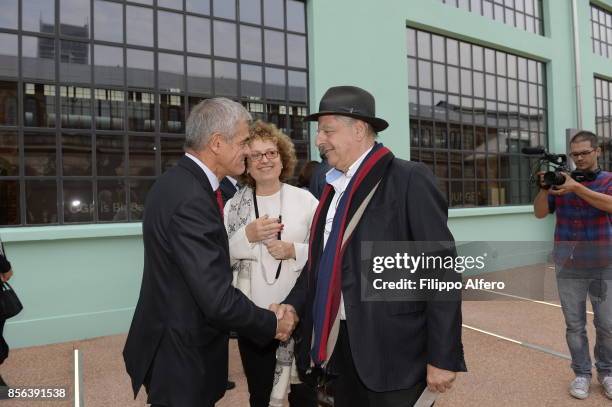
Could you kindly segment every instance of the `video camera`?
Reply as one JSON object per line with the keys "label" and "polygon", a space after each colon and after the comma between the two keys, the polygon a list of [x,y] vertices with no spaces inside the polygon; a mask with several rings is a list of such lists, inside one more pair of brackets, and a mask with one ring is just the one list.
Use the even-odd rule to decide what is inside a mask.
{"label": "video camera", "polygon": [[[544,174],[543,179],[544,188],[548,189],[552,186],[562,185],[565,181],[565,177],[560,173],[570,173],[570,169],[567,164],[567,158],[566,154],[556,154],[548,153],[544,147],[525,147],[520,151],[526,155],[536,155],[540,158],[537,164],[537,170],[538,172],[544,163],[552,165],[555,169],[552,171],[548,171]],[[538,185],[535,172],[531,176],[532,181]]]}

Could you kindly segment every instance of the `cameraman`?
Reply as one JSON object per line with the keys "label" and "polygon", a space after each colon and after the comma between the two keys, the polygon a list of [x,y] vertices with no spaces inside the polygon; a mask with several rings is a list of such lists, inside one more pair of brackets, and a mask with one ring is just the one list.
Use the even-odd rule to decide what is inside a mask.
{"label": "cameraman", "polygon": [[580,183],[564,172],[565,183],[548,188],[543,182],[543,172],[538,173],[540,190],[534,201],[534,213],[537,218],[544,218],[550,213],[556,212],[555,244],[554,255],[559,295],[566,324],[566,337],[572,360],[571,366],[576,376],[569,386],[571,396],[581,399],[588,398],[591,378],[591,363],[586,328],[586,298],[588,293],[592,304],[596,334],[595,355],[598,378],[607,397],[612,399],[612,298],[607,292],[606,280],[612,281],[612,173],[600,170],[597,159],[601,154],[596,134],[586,131],[579,131],[570,141],[570,155],[576,165],[576,171],[572,174]]}

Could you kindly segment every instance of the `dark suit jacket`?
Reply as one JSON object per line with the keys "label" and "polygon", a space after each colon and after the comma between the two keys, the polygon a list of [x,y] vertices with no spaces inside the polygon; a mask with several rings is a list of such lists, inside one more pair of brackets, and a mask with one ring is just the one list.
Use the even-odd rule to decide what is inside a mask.
{"label": "dark suit jacket", "polygon": [[231,180],[230,180],[226,177],[225,177],[221,180],[220,185],[220,187],[224,204],[228,202],[227,201],[231,199],[237,191],[237,189],[234,185]]}
{"label": "dark suit jacket", "polygon": [[[379,187],[365,211],[346,249],[342,266],[342,286],[351,351],[357,372],[366,387],[377,392],[407,389],[426,378],[426,364],[453,371],[465,371],[461,336],[461,301],[445,302],[438,301],[366,302],[361,300],[361,266],[360,249],[362,241],[453,241],[453,237],[447,227],[447,202],[437,188],[433,175],[425,165],[395,158],[389,165]],[[310,366],[309,354],[312,331],[312,309],[314,296],[313,283],[317,279],[305,269],[301,274],[294,288],[285,301],[295,307],[301,319],[297,332],[296,358],[299,370],[304,373]],[[315,252],[309,261],[318,262],[321,255]],[[323,207],[322,216],[328,211]]]}
{"label": "dark suit jacket", "polygon": [[143,277],[140,295],[123,353],[127,371],[131,377],[134,393],[144,384],[148,392],[148,402],[173,407],[210,406],[224,394],[227,382],[228,330],[232,329],[261,344],[271,341],[276,333],[276,319],[274,313],[257,307],[231,285],[232,277],[229,259],[228,240],[216,200],[208,179],[200,167],[185,155],[175,167],[169,170],[159,178],[148,193],[143,222],[143,237],[145,253]]}

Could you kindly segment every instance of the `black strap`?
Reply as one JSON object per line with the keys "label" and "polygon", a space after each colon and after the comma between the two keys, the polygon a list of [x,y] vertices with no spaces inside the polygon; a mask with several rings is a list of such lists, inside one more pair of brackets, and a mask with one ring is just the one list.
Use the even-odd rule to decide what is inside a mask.
{"label": "black strap", "polygon": [[[253,197],[254,207],[256,219],[259,219],[259,211],[258,207],[256,191],[256,187],[254,186],[253,186]],[[280,260],[277,269],[275,276],[275,281],[279,278],[283,260]],[[278,240],[281,240],[281,231],[279,231],[277,236]],[[282,215],[279,214],[279,223],[282,222]]]}

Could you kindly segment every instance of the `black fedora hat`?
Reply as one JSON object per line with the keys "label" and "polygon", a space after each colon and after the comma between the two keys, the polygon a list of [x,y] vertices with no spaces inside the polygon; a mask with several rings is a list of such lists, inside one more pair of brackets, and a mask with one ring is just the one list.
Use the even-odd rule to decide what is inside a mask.
{"label": "black fedora hat", "polygon": [[388,127],[388,123],[383,119],[375,117],[375,99],[370,93],[361,88],[353,86],[336,86],[328,89],[323,96],[319,105],[319,112],[311,114],[305,117],[304,120],[309,121],[315,121],[320,117],[326,115],[339,115],[346,116],[361,120],[370,124],[376,132],[382,131]]}

